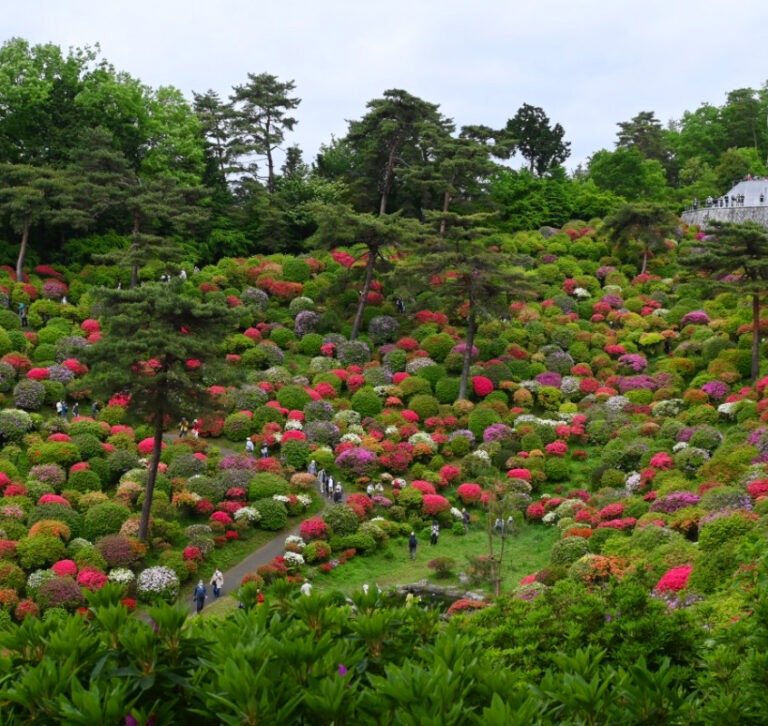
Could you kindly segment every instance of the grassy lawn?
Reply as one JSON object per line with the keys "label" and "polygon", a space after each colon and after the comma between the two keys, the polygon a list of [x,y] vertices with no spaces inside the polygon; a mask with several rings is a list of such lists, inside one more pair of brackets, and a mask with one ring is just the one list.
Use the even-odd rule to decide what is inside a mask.
{"label": "grassy lawn", "polygon": [[[456,536],[446,532],[442,534],[437,545],[431,546],[428,542],[420,541],[415,560],[410,559],[406,538],[391,539],[386,549],[366,557],[356,557],[326,574],[318,574],[313,583],[318,591],[336,589],[347,592],[359,589],[363,583],[376,584],[383,589],[391,586],[413,583],[426,578],[439,585],[459,584],[456,576],[438,581],[427,563],[436,557],[445,556],[455,559],[457,572],[464,570],[467,563],[466,557],[488,554],[488,537],[486,531],[471,530],[469,536]],[[502,592],[512,589],[524,577],[535,572],[548,564],[550,548],[559,537],[559,530],[538,525],[524,525],[518,536],[507,539],[505,547],[502,581]],[[494,550],[497,555],[500,541],[497,537],[494,543]],[[483,586],[475,586],[471,589],[482,590]]]}

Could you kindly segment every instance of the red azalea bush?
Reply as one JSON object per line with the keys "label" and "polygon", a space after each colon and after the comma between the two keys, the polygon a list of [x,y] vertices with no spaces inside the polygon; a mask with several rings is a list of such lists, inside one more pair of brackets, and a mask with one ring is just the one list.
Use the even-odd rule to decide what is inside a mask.
{"label": "red azalea bush", "polygon": [[411,485],[418,490],[423,494],[428,494],[432,495],[437,493],[434,485],[430,482],[423,480],[417,480],[412,481]]}
{"label": "red azalea bush", "polygon": [[435,494],[425,494],[422,500],[422,512],[425,516],[432,517],[436,516],[441,513],[447,511],[451,508],[450,502],[443,496]]}
{"label": "red azalea bush", "polygon": [[72,559],[67,559],[63,560],[59,560],[51,566],[51,570],[59,577],[72,577],[76,576],[78,569],[77,565]]}
{"label": "red azalea bush", "polygon": [[546,512],[544,505],[540,502],[536,502],[529,505],[526,510],[526,518],[531,521],[541,521],[544,516]]}
{"label": "red azalea bush", "polygon": [[654,589],[656,593],[677,592],[687,587],[689,578],[693,569],[692,565],[685,565],[672,568],[665,573],[659,580]]}
{"label": "red azalea bush", "polygon": [[39,617],[40,613],[40,609],[36,603],[31,599],[27,598],[28,599],[21,600],[14,611],[14,618],[20,622],[29,617]]}
{"label": "red azalea bush", "polygon": [[49,493],[42,495],[38,501],[38,505],[49,504],[60,504],[69,507],[71,506],[68,500],[61,496],[56,494]]}
{"label": "red azalea bush", "polygon": [[654,468],[663,470],[670,469],[674,463],[670,455],[665,452],[657,452],[650,460],[649,465]]}
{"label": "red azalea bush", "polygon": [[12,540],[0,539],[0,560],[6,560],[14,558],[16,554],[16,548],[17,542]]}
{"label": "red azalea bush", "polygon": [[210,517],[211,521],[220,523],[225,526],[229,526],[234,522],[231,516],[225,512],[219,511],[214,511]]}
{"label": "red azalea bush", "polygon": [[315,539],[328,539],[328,525],[319,517],[310,517],[309,519],[305,519],[301,524],[300,533],[303,540],[309,542]]}
{"label": "red azalea bush", "polygon": [[514,468],[509,470],[507,474],[508,478],[515,478],[530,482],[532,478],[531,470],[524,468]]}
{"label": "red azalea bush", "polygon": [[749,483],[747,487],[747,492],[752,498],[756,500],[762,497],[768,496],[768,480],[756,480]]}
{"label": "red azalea bush", "polygon": [[637,521],[635,518],[629,517],[624,518],[619,518],[601,522],[598,524],[598,528],[609,528],[622,531],[630,530],[636,525]]}
{"label": "red azalea bush", "polygon": [[617,502],[608,505],[598,512],[598,516],[599,520],[604,522],[606,521],[621,518],[624,512],[624,507],[623,503]]}
{"label": "red azalea bush", "polygon": [[478,484],[471,482],[467,482],[460,485],[457,490],[457,496],[465,505],[479,502],[482,496],[482,489]]}
{"label": "red azalea bush", "polygon": [[374,505],[370,498],[366,495],[361,493],[351,493],[346,500],[346,506],[352,510],[360,519],[364,519],[373,511]]}
{"label": "red azalea bush", "polygon": [[565,457],[568,452],[568,445],[564,442],[559,440],[550,443],[545,446],[545,452],[550,455],[558,457]]}
{"label": "red azalea bush", "polygon": [[460,477],[461,471],[459,467],[452,465],[445,464],[447,465],[442,466],[439,473],[442,480],[448,484],[452,484]]}
{"label": "red azalea bush", "polygon": [[472,385],[475,395],[482,397],[489,395],[494,389],[494,385],[490,378],[483,376],[472,376]]}
{"label": "red azalea bush", "polygon": [[457,600],[450,606],[446,612],[446,616],[451,616],[457,613],[464,612],[469,612],[486,608],[489,604],[485,602],[463,598]]}
{"label": "red azalea bush", "polygon": [[50,375],[49,369],[40,367],[36,367],[30,369],[25,376],[29,379],[38,381],[47,380]]}
{"label": "red azalea bush", "polygon": [[77,574],[77,583],[89,590],[99,590],[107,584],[108,578],[106,574],[93,567],[86,567]]}

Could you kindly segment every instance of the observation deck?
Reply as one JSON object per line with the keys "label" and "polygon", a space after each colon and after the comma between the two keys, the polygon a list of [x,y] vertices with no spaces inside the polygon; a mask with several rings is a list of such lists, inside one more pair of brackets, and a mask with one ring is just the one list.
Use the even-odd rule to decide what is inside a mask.
{"label": "observation deck", "polygon": [[703,229],[712,221],[718,221],[739,223],[747,221],[754,221],[768,229],[768,177],[753,177],[749,176],[737,182],[723,197],[709,197],[704,200],[696,200],[680,215],[685,223],[698,225]]}

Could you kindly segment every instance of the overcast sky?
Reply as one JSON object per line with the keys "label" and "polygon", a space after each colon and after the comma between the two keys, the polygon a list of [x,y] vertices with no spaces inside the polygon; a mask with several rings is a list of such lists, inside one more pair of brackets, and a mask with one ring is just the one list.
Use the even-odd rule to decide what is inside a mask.
{"label": "overcast sky", "polygon": [[721,106],[729,90],[761,87],[768,78],[765,37],[768,26],[768,3],[746,0],[733,3],[683,0],[533,0],[463,0],[126,0],[5,0],[1,13],[2,40],[20,36],[35,44],[51,42],[66,48],[100,43],[103,58],[151,86],[174,85],[187,94],[214,89],[224,98],[251,73],[269,72],[284,81],[293,80],[301,103],[295,113],[299,123],[286,141],[300,145],[306,161],[312,161],[320,145],[347,132],[346,121],[364,116],[366,102],[398,87],[435,104],[459,125],[480,123],[501,128],[524,102],[544,109],[552,123],[562,123],[573,154],[565,165],[570,171],[600,148],[614,149],[618,121],[627,121],[641,111],[654,111],[663,124],[704,103]]}

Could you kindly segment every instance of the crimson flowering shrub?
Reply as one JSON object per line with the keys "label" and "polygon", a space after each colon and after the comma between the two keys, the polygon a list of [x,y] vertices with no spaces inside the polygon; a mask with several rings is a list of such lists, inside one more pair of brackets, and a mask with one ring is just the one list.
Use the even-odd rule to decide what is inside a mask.
{"label": "crimson flowering shrub", "polygon": [[678,592],[686,588],[693,569],[692,565],[684,565],[669,569],[660,579],[654,588],[656,593],[673,592]]}
{"label": "crimson flowering shrub", "polygon": [[457,600],[450,606],[446,612],[447,617],[459,613],[465,613],[487,608],[488,603],[481,601],[463,598]]}
{"label": "crimson flowering shrub", "polygon": [[478,484],[471,482],[467,482],[460,485],[457,490],[457,496],[465,505],[480,502],[482,495],[482,489]]}
{"label": "crimson flowering shrub", "polygon": [[598,524],[598,528],[609,528],[621,531],[626,531],[634,528],[637,522],[636,518],[628,517],[620,518],[603,521]]}
{"label": "crimson flowering shrub", "polygon": [[552,456],[563,457],[568,453],[568,445],[564,442],[559,440],[550,443],[545,446],[546,453],[552,455]]}
{"label": "crimson flowering shrub", "polygon": [[425,516],[434,517],[443,512],[450,510],[451,506],[450,501],[441,495],[433,494],[424,494],[422,501],[422,512]]}
{"label": "crimson flowering shrub", "polygon": [[31,599],[27,598],[20,601],[14,612],[14,618],[20,622],[24,620],[28,617],[39,617],[40,613],[40,609],[36,603]]}
{"label": "crimson flowering shrub", "polygon": [[106,585],[108,581],[107,575],[94,567],[85,567],[77,574],[77,583],[83,587],[91,591],[100,589]]}
{"label": "crimson flowering shrub", "polygon": [[316,540],[307,544],[302,553],[303,556],[306,562],[311,565],[313,564],[327,562],[331,556],[332,552],[330,545],[326,542],[322,540]]}
{"label": "crimson flowering shrub", "polygon": [[546,512],[545,506],[540,502],[534,502],[527,507],[526,512],[526,518],[531,521],[541,521],[544,516]]}
{"label": "crimson flowering shrub", "polygon": [[361,493],[352,493],[347,498],[345,504],[349,508],[357,515],[360,520],[364,519],[373,511],[374,505],[370,498],[366,495]]}
{"label": "crimson flowering shrub", "polygon": [[303,539],[308,542],[319,539],[326,539],[328,536],[328,527],[323,519],[319,517],[312,517],[302,521],[300,528],[300,534]]}
{"label": "crimson flowering shrub", "polygon": [[452,484],[460,477],[461,473],[461,469],[457,466],[446,464],[441,468],[439,473],[442,480],[448,484]]}
{"label": "crimson flowering shrub", "polygon": [[598,515],[598,519],[604,522],[622,517],[624,511],[624,507],[623,503],[617,502],[608,505],[599,511]]}
{"label": "crimson flowering shrub", "polygon": [[76,577],[78,570],[78,566],[72,559],[65,559],[57,562],[51,566],[51,570],[59,577]]}
{"label": "crimson flowering shrub", "polygon": [[747,486],[747,492],[755,500],[768,495],[768,480],[757,480],[750,482]]}
{"label": "crimson flowering shrub", "polygon": [[436,490],[434,485],[430,482],[423,480],[416,479],[410,485],[418,490],[423,494],[428,495],[426,494],[432,495],[436,494]]}

